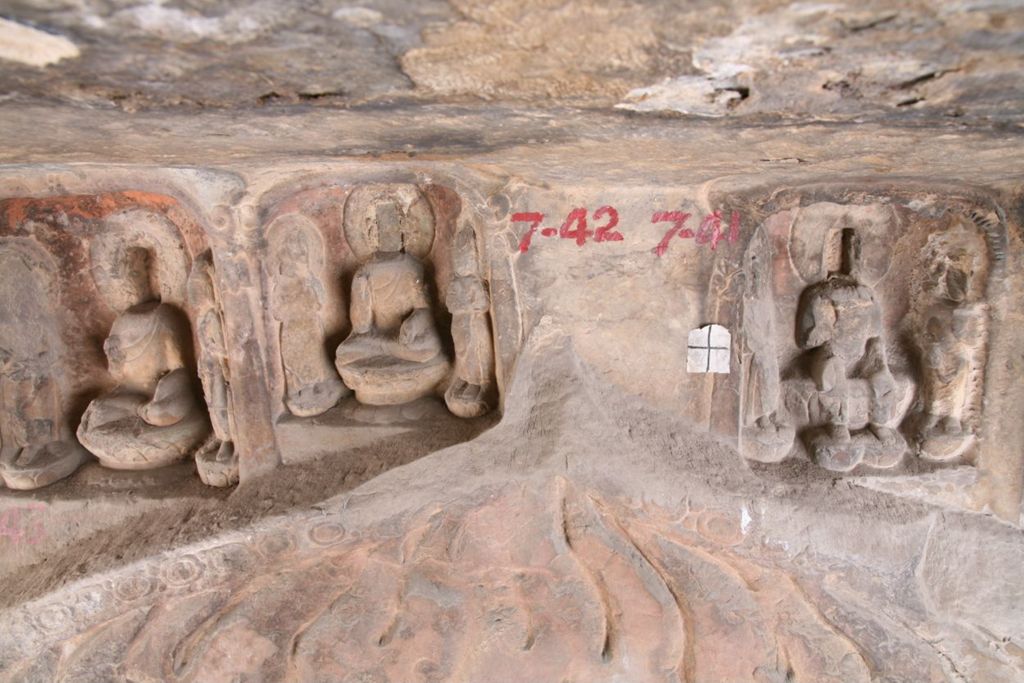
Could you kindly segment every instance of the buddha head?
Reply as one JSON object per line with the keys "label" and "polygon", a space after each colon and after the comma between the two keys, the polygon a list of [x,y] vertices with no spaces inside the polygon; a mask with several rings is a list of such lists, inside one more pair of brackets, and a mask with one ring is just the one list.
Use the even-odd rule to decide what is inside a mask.
{"label": "buddha head", "polygon": [[125,294],[125,299],[134,302],[134,305],[142,304],[158,298],[155,292],[159,289],[153,286],[151,279],[154,271],[151,266],[152,256],[149,250],[142,247],[133,246],[126,249],[121,272],[121,287]]}
{"label": "buddha head", "polygon": [[955,304],[959,304],[978,297],[977,286],[979,271],[982,267],[980,254],[984,248],[983,244],[976,244],[981,239],[961,226],[957,230],[932,235],[929,239],[925,252],[926,263],[928,263],[927,288],[937,299]]}
{"label": "buddha head", "polygon": [[961,252],[955,252],[947,258],[943,258],[932,264],[931,278],[933,289],[939,298],[955,303],[961,303],[967,299],[972,273],[968,261]]}
{"label": "buddha head", "polygon": [[119,313],[148,302],[160,300],[160,287],[156,281],[157,275],[152,252],[146,247],[136,244],[119,244],[110,250],[106,264],[99,266],[97,273],[97,283],[112,309]]}
{"label": "buddha head", "polygon": [[400,207],[396,202],[389,201],[379,204],[375,207],[377,235],[378,242],[377,251],[381,253],[404,252],[404,244],[401,221],[402,217]]}
{"label": "buddha head", "polygon": [[855,278],[859,275],[861,255],[861,243],[860,238],[855,229],[847,227],[830,234],[823,256],[826,265],[825,270],[831,275],[847,276]]}
{"label": "buddha head", "polygon": [[361,261],[365,261],[377,254],[390,254],[403,253],[422,260],[429,254],[434,240],[434,216],[428,201],[416,186],[403,184],[387,185],[374,184],[361,186],[353,190],[347,199],[344,210],[344,228],[346,240],[356,257]]}
{"label": "buddha head", "polygon": [[452,256],[452,262],[454,274],[459,277],[473,276],[478,274],[478,256],[475,232],[471,226],[465,225],[456,233]]}
{"label": "buddha head", "polygon": [[296,231],[292,238],[282,244],[282,257],[279,261],[280,265],[280,274],[289,277],[300,277],[310,270],[310,251],[306,234],[300,231]]}

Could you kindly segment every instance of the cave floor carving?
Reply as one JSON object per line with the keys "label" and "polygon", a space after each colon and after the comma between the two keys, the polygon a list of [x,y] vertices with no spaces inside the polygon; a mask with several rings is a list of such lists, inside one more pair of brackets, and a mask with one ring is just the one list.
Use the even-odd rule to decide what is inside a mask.
{"label": "cave floor carving", "polygon": [[[992,545],[1024,553],[1020,532],[993,519],[895,499],[878,508],[876,493],[841,485],[819,468],[816,477],[765,479],[720,465],[735,458],[730,449],[630,397],[605,389],[599,375],[577,356],[569,340],[557,334],[529,344],[510,395],[518,399],[499,423],[470,441],[430,454],[325,502],[83,579],[52,595],[0,612],[0,680],[232,681],[237,680],[592,680],[673,681],[1016,681],[1024,674],[1024,661],[1011,642],[1020,636],[1021,590],[999,593],[1000,572],[1013,570],[1010,552],[987,564],[972,555]],[[694,476],[668,479],[662,475],[682,458],[695,463]],[[831,489],[829,509],[811,510],[807,503]],[[994,648],[984,634],[1006,636]]]}

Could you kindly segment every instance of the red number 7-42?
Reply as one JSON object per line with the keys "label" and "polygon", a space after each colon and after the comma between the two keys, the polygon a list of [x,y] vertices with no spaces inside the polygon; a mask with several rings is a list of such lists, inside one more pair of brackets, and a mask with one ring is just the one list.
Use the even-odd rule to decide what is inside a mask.
{"label": "red number 7-42", "polygon": [[591,230],[588,224],[588,211],[585,207],[575,208],[568,214],[559,228],[540,228],[540,224],[544,219],[544,214],[537,212],[521,212],[512,214],[512,222],[523,222],[531,224],[519,242],[519,251],[524,254],[529,250],[534,236],[539,228],[544,237],[557,235],[560,239],[573,239],[578,246],[583,246],[591,236],[598,242],[622,241],[624,238],[622,234],[614,229],[619,223],[619,212],[611,205],[604,205],[593,212],[592,219],[596,222],[607,219],[603,225],[595,225],[595,229]]}

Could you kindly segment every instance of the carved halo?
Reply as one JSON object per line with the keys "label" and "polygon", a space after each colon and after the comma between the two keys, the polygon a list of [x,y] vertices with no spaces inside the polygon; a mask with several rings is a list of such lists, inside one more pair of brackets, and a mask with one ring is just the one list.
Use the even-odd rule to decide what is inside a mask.
{"label": "carved halo", "polygon": [[790,253],[793,265],[805,283],[812,283],[824,279],[828,273],[826,253],[831,245],[838,246],[838,234],[844,228],[854,228],[861,241],[862,253],[858,277],[863,284],[873,286],[888,272],[892,251],[885,242],[892,239],[897,229],[897,218],[892,208],[884,205],[844,205],[822,202],[799,209],[791,228]]}
{"label": "carved halo", "polygon": [[90,251],[93,279],[107,302],[114,310],[124,311],[135,302],[126,299],[121,287],[124,275],[123,268],[127,250],[134,247],[144,248],[152,254],[151,268],[155,268],[161,301],[183,307],[186,299],[186,286],[190,259],[177,228],[163,215],[148,210],[132,209],[114,214],[105,220],[101,232],[91,240]]}
{"label": "carved halo", "polygon": [[936,267],[946,262],[964,271],[968,276],[965,301],[971,303],[983,300],[985,293],[985,284],[988,278],[987,255],[985,240],[981,233],[968,227],[963,220],[956,220],[950,229],[933,233],[929,236],[923,252],[923,263],[930,267],[926,273],[924,285],[934,287],[938,284],[934,279],[937,274]]}
{"label": "carved halo", "polygon": [[267,229],[267,239],[270,265],[275,269],[279,268],[284,261],[296,259],[302,260],[310,273],[318,273],[323,270],[325,262],[325,250],[322,237],[315,225],[309,218],[297,213],[291,213],[277,217]]}
{"label": "carved halo", "polygon": [[344,206],[344,233],[350,248],[359,260],[365,260],[381,249],[379,210],[389,205],[394,208],[403,251],[421,260],[429,254],[434,238],[434,217],[429,203],[416,186],[407,184],[371,184],[358,187],[351,192]]}

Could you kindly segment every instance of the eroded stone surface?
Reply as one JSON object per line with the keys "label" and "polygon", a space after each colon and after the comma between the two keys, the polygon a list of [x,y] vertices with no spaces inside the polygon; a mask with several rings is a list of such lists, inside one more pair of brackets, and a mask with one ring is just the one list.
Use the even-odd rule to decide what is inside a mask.
{"label": "eroded stone surface", "polygon": [[11,63],[0,84],[6,95],[24,101],[53,100],[136,110],[155,107],[245,107],[296,104],[333,107],[395,99],[541,102],[711,116],[862,117],[951,117],[955,119],[1020,121],[1023,16],[1017,3],[966,0],[936,4],[905,1],[806,3],[776,2],[701,2],[685,5],[624,0],[597,4],[584,1],[457,0],[404,3],[374,0],[352,4],[325,2],[295,4],[248,0],[244,3],[139,1],[116,4],[87,0],[77,3],[9,2],[9,18],[39,26],[79,45],[81,56],[41,70]]}
{"label": "eroded stone surface", "polygon": [[[1024,679],[1021,504],[1024,476],[1022,255],[1021,12],[1013,3],[808,3],[510,2],[343,3],[95,2],[11,2],[3,17],[65,37],[80,52],[43,68],[6,62],[0,80],[0,475],[0,681],[512,680],[1009,682]],[[75,434],[109,465],[176,465],[121,472],[90,461]]]}
{"label": "eroded stone surface", "polygon": [[[578,361],[557,336],[531,347],[511,394],[517,403],[500,426],[474,443],[445,450],[385,476],[313,513],[302,513],[81,582],[56,596],[3,612],[5,680],[68,680],[99,675],[139,680],[346,679],[485,681],[505,674],[537,680],[843,681],[1017,680],[1024,665],[1011,644],[1019,636],[1020,587],[1005,583],[1007,566],[974,562],[970,580],[953,566],[990,545],[1008,560],[1021,550],[1020,532],[983,517],[937,514],[914,504],[903,505],[881,543],[876,534],[881,518],[861,491],[833,492],[831,509],[814,512],[813,532],[800,506],[830,488],[828,479],[787,497],[765,497],[756,477],[728,467],[736,458],[732,450],[683,431],[672,437],[677,419],[601,389],[600,377]],[[685,461],[694,472],[716,464],[717,481],[687,477],[684,491],[664,478]],[[614,418],[588,422],[591,430],[564,432],[564,427],[602,405]],[[982,629],[1003,644],[990,648],[979,634]],[[982,595],[968,586],[978,581],[994,587]],[[481,447],[491,452],[488,468],[478,461]],[[404,488],[410,493],[400,502],[387,494]],[[515,474],[496,478],[495,465]],[[536,431],[538,420],[554,429]]]}

